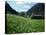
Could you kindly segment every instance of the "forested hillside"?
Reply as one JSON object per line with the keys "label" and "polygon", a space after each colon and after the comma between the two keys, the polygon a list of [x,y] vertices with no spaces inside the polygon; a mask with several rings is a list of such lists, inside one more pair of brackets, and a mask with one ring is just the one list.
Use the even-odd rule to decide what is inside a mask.
{"label": "forested hillside", "polygon": [[20,14],[15,10],[6,2],[5,5],[5,9],[6,13],[13,14]]}
{"label": "forested hillside", "polygon": [[37,4],[32,7],[32,8],[27,11],[27,15],[31,15],[32,12],[42,12],[43,16],[44,14],[44,9],[45,11],[44,7],[44,3],[37,3]]}

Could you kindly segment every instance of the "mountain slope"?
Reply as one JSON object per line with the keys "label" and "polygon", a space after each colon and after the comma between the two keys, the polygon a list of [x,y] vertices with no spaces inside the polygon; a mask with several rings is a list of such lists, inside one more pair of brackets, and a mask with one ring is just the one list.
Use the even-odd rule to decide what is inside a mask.
{"label": "mountain slope", "polygon": [[43,12],[44,15],[44,3],[37,3],[37,4],[32,7],[32,8],[27,11],[27,14],[30,15],[31,15],[32,12]]}
{"label": "mountain slope", "polygon": [[5,5],[5,10],[7,13],[18,14],[18,12],[11,7],[7,2],[6,0]]}

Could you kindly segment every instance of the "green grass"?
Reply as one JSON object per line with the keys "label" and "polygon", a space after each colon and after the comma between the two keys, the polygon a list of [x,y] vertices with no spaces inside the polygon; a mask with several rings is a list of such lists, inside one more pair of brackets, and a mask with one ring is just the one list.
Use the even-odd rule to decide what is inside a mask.
{"label": "green grass", "polygon": [[24,32],[22,33],[27,32],[44,32],[44,20],[42,19],[36,19],[26,18],[19,16],[7,14],[7,33],[20,33]]}

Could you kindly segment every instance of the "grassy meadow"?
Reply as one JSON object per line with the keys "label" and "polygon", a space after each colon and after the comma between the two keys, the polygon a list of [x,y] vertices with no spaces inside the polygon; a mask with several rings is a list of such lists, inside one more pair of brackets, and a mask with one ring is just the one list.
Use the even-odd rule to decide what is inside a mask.
{"label": "grassy meadow", "polygon": [[7,33],[23,33],[27,32],[25,33],[34,32],[44,32],[44,19],[36,19],[26,18],[19,16],[8,14],[7,15]]}

